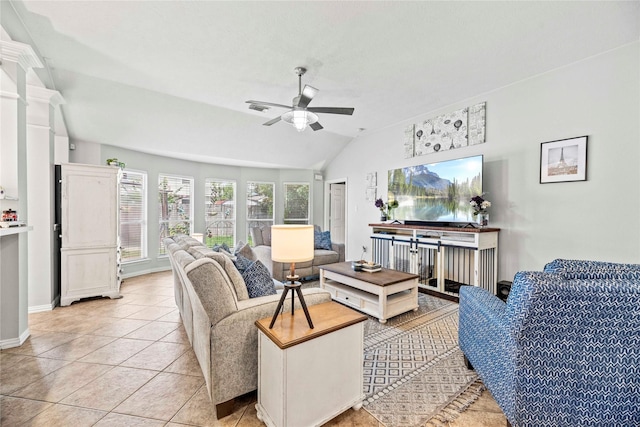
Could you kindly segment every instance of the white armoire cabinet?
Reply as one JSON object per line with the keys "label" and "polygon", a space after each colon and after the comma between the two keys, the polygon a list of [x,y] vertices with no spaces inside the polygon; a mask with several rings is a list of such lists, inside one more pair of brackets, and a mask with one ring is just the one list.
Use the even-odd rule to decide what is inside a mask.
{"label": "white armoire cabinet", "polygon": [[119,185],[120,169],[115,167],[74,164],[62,164],[61,169],[61,214],[62,219],[61,230],[61,287],[60,305],[65,306],[83,298],[98,296],[120,298],[118,217],[119,203]]}

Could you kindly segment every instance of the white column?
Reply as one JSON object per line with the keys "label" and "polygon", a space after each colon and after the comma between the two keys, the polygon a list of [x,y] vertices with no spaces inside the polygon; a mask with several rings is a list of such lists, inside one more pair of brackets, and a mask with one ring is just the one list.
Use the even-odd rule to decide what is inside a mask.
{"label": "white column", "polygon": [[[4,32],[0,31],[3,37],[0,44],[0,183],[5,189],[5,194],[18,198],[18,201],[6,200],[0,201],[1,210],[14,209],[18,212],[19,220],[28,221],[27,194],[26,93],[26,72],[33,67],[43,67],[31,46],[25,44],[7,40]],[[28,322],[28,233],[0,236],[0,348],[20,346],[29,335]]]}
{"label": "white column", "polygon": [[60,291],[55,288],[54,269],[54,237],[53,233],[54,213],[54,196],[55,118],[55,107],[63,102],[62,96],[56,91],[27,84],[27,169],[28,187],[29,225],[33,226],[33,231],[28,235],[29,243],[29,312],[44,311],[54,309]]}

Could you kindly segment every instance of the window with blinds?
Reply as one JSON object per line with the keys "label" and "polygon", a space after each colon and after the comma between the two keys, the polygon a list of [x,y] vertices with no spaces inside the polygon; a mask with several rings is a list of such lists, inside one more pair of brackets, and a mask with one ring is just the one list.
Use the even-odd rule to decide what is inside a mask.
{"label": "window with blinds", "polygon": [[309,191],[310,185],[307,183],[284,183],[284,224],[309,224],[309,213],[310,209],[309,204]]}
{"label": "window with blinds", "polygon": [[232,249],[235,244],[236,212],[236,182],[230,181],[211,179],[205,179],[205,219],[206,224],[205,237],[205,242],[210,248],[225,243]]}
{"label": "window with blinds", "polygon": [[147,258],[146,243],[147,228],[146,223],[146,189],[147,175],[143,172],[124,170],[121,177],[119,194],[120,202],[119,229],[121,251],[121,261],[124,263]]}
{"label": "window with blinds", "polygon": [[165,255],[166,251],[162,240],[166,237],[178,234],[185,234],[190,235],[193,231],[193,178],[175,176],[159,174],[158,185],[159,239],[159,255]]}
{"label": "window with blinds", "polygon": [[247,237],[251,245],[252,243],[250,231],[251,227],[270,226],[274,224],[274,183],[254,182],[247,182],[246,194],[247,228]]}

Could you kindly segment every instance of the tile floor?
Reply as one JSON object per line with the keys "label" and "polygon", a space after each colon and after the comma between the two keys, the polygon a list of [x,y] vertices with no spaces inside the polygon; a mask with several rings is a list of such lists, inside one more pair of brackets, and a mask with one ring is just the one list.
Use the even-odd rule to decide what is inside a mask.
{"label": "tile floor", "polygon": [[[0,426],[169,426],[255,426],[264,425],[257,419],[255,410],[256,392],[237,399],[234,414],[219,420],[215,419],[199,366],[180,321],[180,317],[174,302],[171,272],[161,272],[124,280],[122,287],[123,299],[89,299],[47,312],[29,314],[30,338],[20,347],[0,351]],[[485,391],[480,399],[449,426],[506,426],[506,419],[489,393]],[[364,410],[354,411],[350,409],[326,424],[330,426],[382,426]]]}

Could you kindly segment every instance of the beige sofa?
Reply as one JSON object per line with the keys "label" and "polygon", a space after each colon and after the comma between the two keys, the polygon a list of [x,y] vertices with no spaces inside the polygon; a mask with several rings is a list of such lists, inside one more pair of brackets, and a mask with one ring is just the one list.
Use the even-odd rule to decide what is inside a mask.
{"label": "beige sofa", "polygon": [[[253,245],[252,249],[259,259],[269,270],[272,274],[273,278],[283,283],[290,270],[290,263],[275,262],[271,260],[271,226],[266,227],[253,227],[250,229]],[[323,265],[345,261],[345,245],[331,242],[332,250],[318,249],[314,249],[314,259],[306,262],[299,262],[295,264],[295,273],[302,278],[314,276],[319,276],[319,267]],[[320,228],[316,224],[315,231],[320,231]]]}
{"label": "beige sofa", "polygon": [[[257,330],[254,321],[274,315],[281,294],[249,298],[244,280],[229,256],[213,251],[189,236],[174,236],[163,241],[171,262],[174,279],[175,299],[182,318],[183,324],[204,376],[211,401],[215,404],[217,417],[221,418],[232,413],[234,398],[257,389],[258,356]],[[311,305],[331,301],[330,293],[317,288],[303,289],[306,304]]]}

